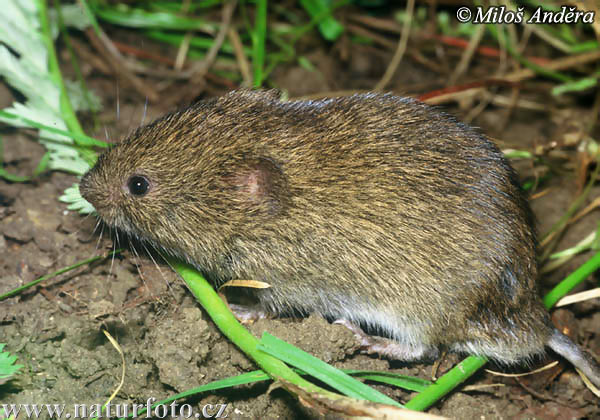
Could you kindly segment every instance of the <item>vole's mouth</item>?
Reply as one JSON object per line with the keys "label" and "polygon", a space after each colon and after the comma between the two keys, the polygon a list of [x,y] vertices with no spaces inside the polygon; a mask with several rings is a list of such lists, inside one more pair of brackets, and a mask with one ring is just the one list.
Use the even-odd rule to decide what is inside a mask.
{"label": "vole's mouth", "polygon": [[105,209],[97,210],[100,217],[104,223],[114,229],[134,238],[139,238],[143,237],[143,236],[136,227],[131,224],[125,217],[120,217],[114,210],[110,209]]}

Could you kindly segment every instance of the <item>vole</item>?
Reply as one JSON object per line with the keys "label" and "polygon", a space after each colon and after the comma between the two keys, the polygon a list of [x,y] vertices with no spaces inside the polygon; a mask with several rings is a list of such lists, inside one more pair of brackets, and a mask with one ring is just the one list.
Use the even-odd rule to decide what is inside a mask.
{"label": "vole", "polygon": [[[450,116],[413,99],[375,93],[311,101],[280,102],[275,92],[241,90],[176,111],[134,131],[122,142],[106,151],[80,182],[81,195],[93,205],[104,222],[156,248],[191,263],[217,285],[234,278],[264,281],[272,287],[254,291],[263,310],[272,314],[316,312],[351,327],[367,349],[406,361],[435,357],[441,349],[486,356],[508,365],[529,360],[549,347],[583,371],[595,385],[600,386],[600,365],[553,326],[537,292],[536,241],[532,214],[512,168],[497,147],[483,135]],[[391,339],[385,342],[362,332],[361,326]]]}

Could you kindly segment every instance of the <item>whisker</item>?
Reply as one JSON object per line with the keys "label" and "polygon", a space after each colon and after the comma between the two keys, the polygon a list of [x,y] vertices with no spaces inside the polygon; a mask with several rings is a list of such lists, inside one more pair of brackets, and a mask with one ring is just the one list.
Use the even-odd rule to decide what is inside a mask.
{"label": "whisker", "polygon": [[136,247],[133,241],[130,241],[131,248],[134,255],[133,254],[134,264],[135,266],[139,276],[145,288],[150,292],[150,296],[153,297],[152,291],[150,287],[148,287],[148,283],[146,281],[145,277],[142,272],[140,268],[141,264],[141,258],[139,252]]}
{"label": "whisker", "polygon": [[105,135],[105,139],[107,142],[110,141],[110,137],[108,128],[105,124],[104,129]]}
{"label": "whisker", "polygon": [[[153,262],[167,286],[167,287],[173,298],[175,298],[175,293],[165,274],[161,269],[159,265],[152,254],[148,249],[144,243],[142,241],[142,245],[150,258]],[[164,257],[160,256],[166,261]]]}
{"label": "whisker", "polygon": [[[157,251],[165,263],[169,266],[172,271],[176,273],[176,271],[172,265],[170,263],[169,259],[165,257],[165,256],[161,250],[157,250]],[[183,282],[184,284],[185,286],[185,282]],[[177,275],[178,277],[180,276],[178,275]],[[187,288],[187,285],[186,286]]]}
{"label": "whisker", "polygon": [[133,243],[131,243],[131,248],[134,255],[134,262],[137,268],[139,273],[139,267],[141,264],[141,258],[139,252]]}
{"label": "whisker", "polygon": [[140,126],[141,125],[144,125],[147,114],[148,102],[148,96],[146,96],[145,101],[143,113]]}
{"label": "whisker", "polygon": [[99,227],[100,229],[100,230],[97,241],[96,242],[96,251],[100,250],[100,245],[103,237],[104,229],[104,224],[102,223],[100,218],[97,218],[97,221],[93,231],[95,234]]}
{"label": "whisker", "polygon": [[[95,215],[90,213],[79,219],[77,223],[78,227],[74,231],[73,233],[78,234],[82,233],[83,229],[83,225],[89,217],[96,217],[96,222],[94,228],[91,233],[90,233],[84,237],[82,237],[82,241],[87,242],[92,241],[93,237],[96,233],[99,225],[101,221],[99,217]],[[99,244],[101,239],[100,235],[96,243],[94,255],[98,255],[99,251]]]}
{"label": "whisker", "polygon": [[116,235],[116,239],[117,240],[113,241],[113,247],[111,259],[111,263],[109,271],[107,278],[107,283],[109,279],[109,278],[112,274],[113,273],[114,263],[116,256],[116,252],[118,240],[118,235]]}
{"label": "whisker", "polygon": [[121,247],[120,240],[120,236],[116,230],[115,230],[113,235],[112,231],[113,233],[113,229],[109,227],[109,228],[111,232],[111,236],[114,236],[116,240],[117,246],[118,247],[120,248]]}
{"label": "whisker", "polygon": [[120,96],[119,83],[117,79],[116,84],[116,121],[119,121],[120,119]]}

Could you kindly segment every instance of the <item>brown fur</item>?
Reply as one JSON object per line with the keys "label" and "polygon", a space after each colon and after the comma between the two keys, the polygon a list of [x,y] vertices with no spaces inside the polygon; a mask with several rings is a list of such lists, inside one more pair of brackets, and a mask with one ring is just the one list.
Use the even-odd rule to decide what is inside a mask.
{"label": "brown fur", "polygon": [[[318,101],[279,102],[273,93],[237,91],[218,99],[199,103],[140,128],[120,144],[106,152],[81,182],[81,194],[93,204],[104,221],[196,266],[217,284],[235,278],[267,281],[273,287],[256,292],[264,308],[274,313],[319,312],[328,317],[348,319],[375,329],[406,347],[405,358],[421,358],[444,348],[485,355],[509,364],[539,354],[556,332],[541,304],[536,289],[537,266],[532,216],[512,169],[496,146],[472,129],[417,101],[390,95],[371,94]],[[127,190],[127,181],[132,174],[144,175],[150,182],[150,190],[144,197],[135,197]]]}

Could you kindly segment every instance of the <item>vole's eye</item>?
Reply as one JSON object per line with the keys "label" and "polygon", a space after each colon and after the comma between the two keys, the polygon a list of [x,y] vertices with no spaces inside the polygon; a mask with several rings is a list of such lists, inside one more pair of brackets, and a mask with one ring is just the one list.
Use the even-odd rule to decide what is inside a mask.
{"label": "vole's eye", "polygon": [[127,182],[127,186],[130,193],[135,196],[140,197],[144,196],[150,189],[150,184],[149,180],[145,177],[140,175],[132,175]]}

